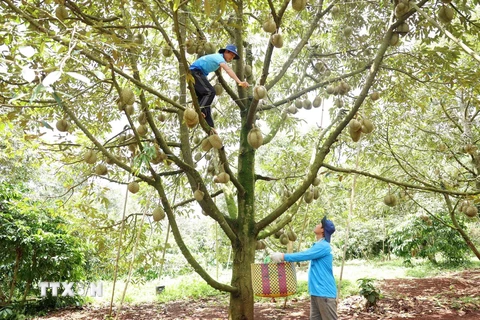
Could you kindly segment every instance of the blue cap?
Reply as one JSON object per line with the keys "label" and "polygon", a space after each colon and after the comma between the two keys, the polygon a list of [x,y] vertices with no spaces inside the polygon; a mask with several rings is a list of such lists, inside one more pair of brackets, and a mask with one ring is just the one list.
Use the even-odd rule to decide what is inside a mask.
{"label": "blue cap", "polygon": [[329,242],[330,242],[331,238],[331,236],[335,231],[335,227],[332,221],[325,218],[327,217],[325,215],[321,221],[322,226],[324,230],[324,236],[326,241]]}
{"label": "blue cap", "polygon": [[236,60],[240,59],[240,58],[237,52],[237,47],[235,45],[231,44],[229,44],[223,49],[221,49],[217,52],[222,54],[227,50],[235,54],[235,55],[234,59]]}

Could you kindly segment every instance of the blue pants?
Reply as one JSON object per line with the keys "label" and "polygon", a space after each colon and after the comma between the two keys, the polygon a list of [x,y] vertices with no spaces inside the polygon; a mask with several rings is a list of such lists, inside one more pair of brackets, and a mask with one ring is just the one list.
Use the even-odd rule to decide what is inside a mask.
{"label": "blue pants", "polygon": [[201,110],[205,117],[205,119],[209,126],[213,128],[214,127],[214,123],[211,112],[211,105],[215,97],[215,91],[213,86],[209,82],[205,75],[199,70],[191,70],[192,75],[195,80],[194,86],[197,97]]}

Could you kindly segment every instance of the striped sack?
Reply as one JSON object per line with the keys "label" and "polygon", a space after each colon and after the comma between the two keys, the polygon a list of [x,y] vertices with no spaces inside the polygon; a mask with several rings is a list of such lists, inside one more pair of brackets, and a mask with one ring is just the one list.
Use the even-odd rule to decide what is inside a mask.
{"label": "striped sack", "polygon": [[263,297],[285,297],[296,293],[297,289],[296,271],[293,263],[289,262],[283,262],[279,263],[255,263],[251,264],[252,285],[254,294]]}

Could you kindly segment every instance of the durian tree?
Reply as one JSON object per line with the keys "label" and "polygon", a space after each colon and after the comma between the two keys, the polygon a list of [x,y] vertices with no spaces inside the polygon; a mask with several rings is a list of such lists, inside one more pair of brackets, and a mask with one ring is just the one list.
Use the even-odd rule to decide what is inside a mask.
{"label": "durian tree", "polygon": [[[328,171],[362,175],[381,183],[453,197],[474,196],[479,188],[469,180],[458,191],[427,184],[412,173],[417,167],[406,168],[399,159],[399,147],[392,143],[392,132],[413,132],[419,125],[411,122],[420,113],[431,120],[421,130],[447,130],[433,121],[442,107],[414,92],[428,89],[445,103],[459,98],[459,92],[467,91],[474,106],[478,89],[470,77],[475,75],[475,68],[459,70],[448,61],[460,61],[466,66],[479,66],[474,44],[477,34],[475,2],[397,1],[252,1],[242,0],[100,1],[85,3],[60,0],[46,2],[1,0],[1,28],[1,120],[22,127],[28,139],[43,139],[58,160],[79,173],[79,180],[92,176],[127,185],[130,193],[155,192],[158,202],[145,204],[159,219],[165,214],[178,247],[192,268],[212,287],[230,293],[229,313],[232,319],[254,319],[250,269],[258,243],[280,231],[300,212],[299,207],[314,200],[318,176]],[[177,216],[198,207],[218,225],[230,242],[233,254],[231,283],[221,283],[210,275],[185,243],[185,236],[177,222]],[[188,66],[198,56],[215,52],[229,43],[236,45],[242,58],[231,65],[239,78],[252,84],[248,89],[237,87],[219,71],[211,78],[219,95],[215,106],[217,135],[211,135],[211,129],[201,116]],[[329,122],[305,134],[295,113],[313,114],[322,105],[328,110]],[[361,146],[369,157],[364,171],[331,164],[348,164],[339,152],[355,154]],[[411,134],[401,156],[412,162],[412,145],[425,143]],[[397,163],[404,173],[401,177],[380,165],[384,162]],[[432,156],[426,152],[413,155],[417,162]],[[399,110],[394,119],[387,118],[392,109]],[[273,171],[264,162],[278,163]]]}

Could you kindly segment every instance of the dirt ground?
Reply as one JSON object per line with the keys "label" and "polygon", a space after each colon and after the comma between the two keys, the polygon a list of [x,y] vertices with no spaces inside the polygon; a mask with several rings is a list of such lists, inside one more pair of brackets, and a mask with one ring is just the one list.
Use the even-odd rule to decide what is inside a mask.
{"label": "dirt ground", "polygon": [[[338,306],[339,319],[348,320],[352,319],[367,320],[379,319],[451,320],[455,319],[466,320],[480,320],[480,269],[476,269],[432,278],[416,279],[389,279],[380,281],[376,284],[381,288],[383,297],[378,303],[375,310],[365,310],[363,297],[353,296],[341,300]],[[226,302],[214,299],[205,299],[193,301],[180,301],[163,304],[146,304],[135,306],[129,305],[122,308],[121,316],[116,319],[125,320],[149,320],[158,319],[167,320],[228,319]],[[284,297],[274,302],[268,299],[255,304],[255,320],[292,320],[309,318],[309,299],[288,299],[286,303]],[[85,308],[55,311],[47,316],[39,318],[52,320],[63,319],[104,319],[108,312],[108,308],[83,307]]]}

